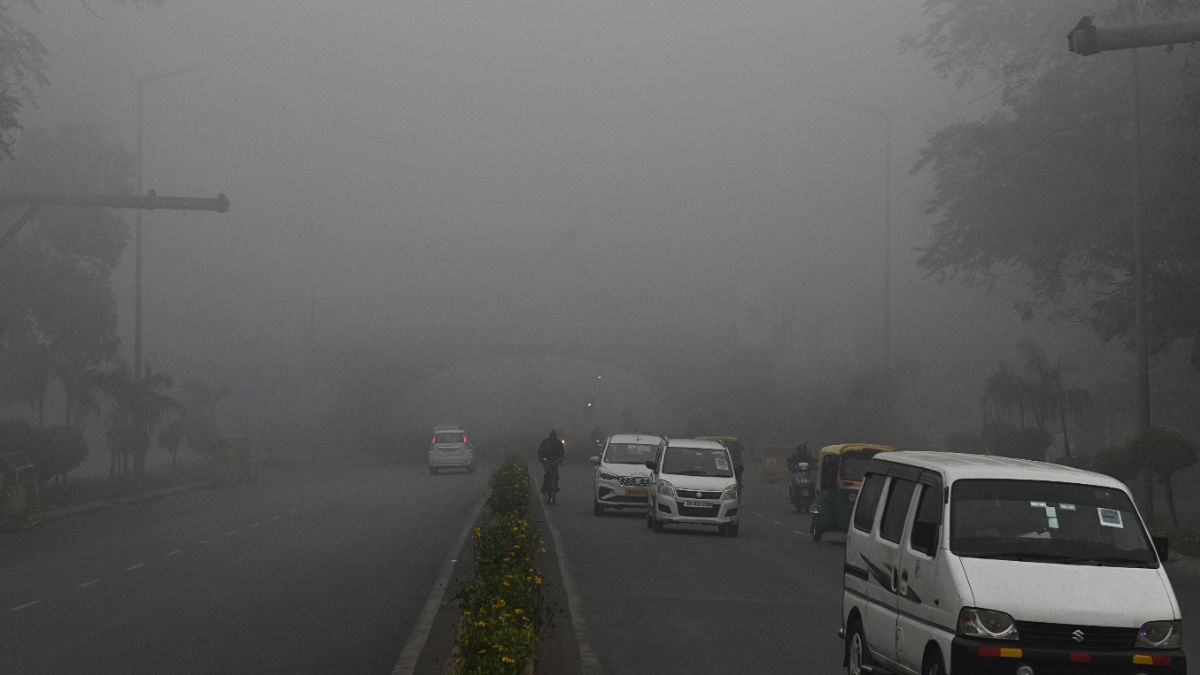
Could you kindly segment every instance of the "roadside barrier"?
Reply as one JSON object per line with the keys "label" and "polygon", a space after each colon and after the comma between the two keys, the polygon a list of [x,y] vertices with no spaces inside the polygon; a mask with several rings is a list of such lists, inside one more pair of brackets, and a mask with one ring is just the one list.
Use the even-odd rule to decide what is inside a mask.
{"label": "roadside barrier", "polygon": [[475,571],[472,577],[459,585],[456,595],[461,616],[456,644],[458,652],[452,664],[452,672],[468,674],[517,674],[531,671],[539,638],[550,621],[550,613],[544,599],[537,557],[545,551],[541,534],[530,518],[533,484],[521,455],[513,453],[489,478],[489,495],[478,525],[472,531]]}

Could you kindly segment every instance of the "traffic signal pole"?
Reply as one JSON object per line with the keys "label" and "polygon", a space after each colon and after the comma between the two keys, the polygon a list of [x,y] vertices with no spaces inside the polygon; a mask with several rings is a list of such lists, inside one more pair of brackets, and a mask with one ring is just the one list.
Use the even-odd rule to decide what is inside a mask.
{"label": "traffic signal pole", "polygon": [[1095,26],[1091,17],[1084,17],[1068,35],[1068,46],[1070,51],[1086,56],[1109,51],[1200,42],[1200,20],[1136,26],[1099,27]]}

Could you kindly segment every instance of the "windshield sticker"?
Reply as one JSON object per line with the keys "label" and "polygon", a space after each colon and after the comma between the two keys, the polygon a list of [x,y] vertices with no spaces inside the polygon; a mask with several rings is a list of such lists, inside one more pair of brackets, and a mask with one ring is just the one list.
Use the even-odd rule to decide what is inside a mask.
{"label": "windshield sticker", "polygon": [[1031,501],[1030,503],[1031,507],[1036,508],[1046,508],[1047,506],[1046,502],[1038,501]]}
{"label": "windshield sticker", "polygon": [[1123,528],[1123,522],[1121,512],[1116,509],[1098,507],[1097,509],[1100,522],[1102,526],[1118,528]]}
{"label": "windshield sticker", "polygon": [[1034,501],[1030,502],[1031,507],[1044,510],[1047,520],[1047,527],[1050,529],[1058,529],[1059,525],[1056,508],[1053,506],[1049,506],[1046,502]]}
{"label": "windshield sticker", "polygon": [[1059,510],[1066,511],[1075,511],[1077,507],[1073,504],[1062,503],[1058,505]]}
{"label": "windshield sticker", "polygon": [[714,457],[714,462],[718,470],[725,471],[729,471],[729,466],[726,458],[720,456]]}

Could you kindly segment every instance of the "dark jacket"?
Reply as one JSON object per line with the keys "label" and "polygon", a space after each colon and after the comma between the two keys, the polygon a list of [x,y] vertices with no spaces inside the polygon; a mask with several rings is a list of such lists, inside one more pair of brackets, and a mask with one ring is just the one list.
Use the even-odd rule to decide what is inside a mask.
{"label": "dark jacket", "polygon": [[556,459],[561,460],[564,456],[563,446],[561,440],[556,437],[547,437],[541,443],[538,450],[538,454],[539,460],[544,462],[549,459]]}

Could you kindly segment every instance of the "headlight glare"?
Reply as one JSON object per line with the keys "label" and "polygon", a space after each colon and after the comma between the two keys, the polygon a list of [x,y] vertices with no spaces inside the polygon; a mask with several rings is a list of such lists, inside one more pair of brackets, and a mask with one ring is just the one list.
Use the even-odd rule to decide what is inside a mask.
{"label": "headlight glare", "polygon": [[1180,649],[1182,642],[1182,621],[1152,621],[1144,624],[1139,630],[1135,644],[1135,648],[1160,649]]}
{"label": "headlight glare", "polygon": [[1000,640],[1016,640],[1020,638],[1012,617],[1006,613],[997,611],[968,607],[961,610],[958,623],[958,631],[960,635],[978,638]]}

